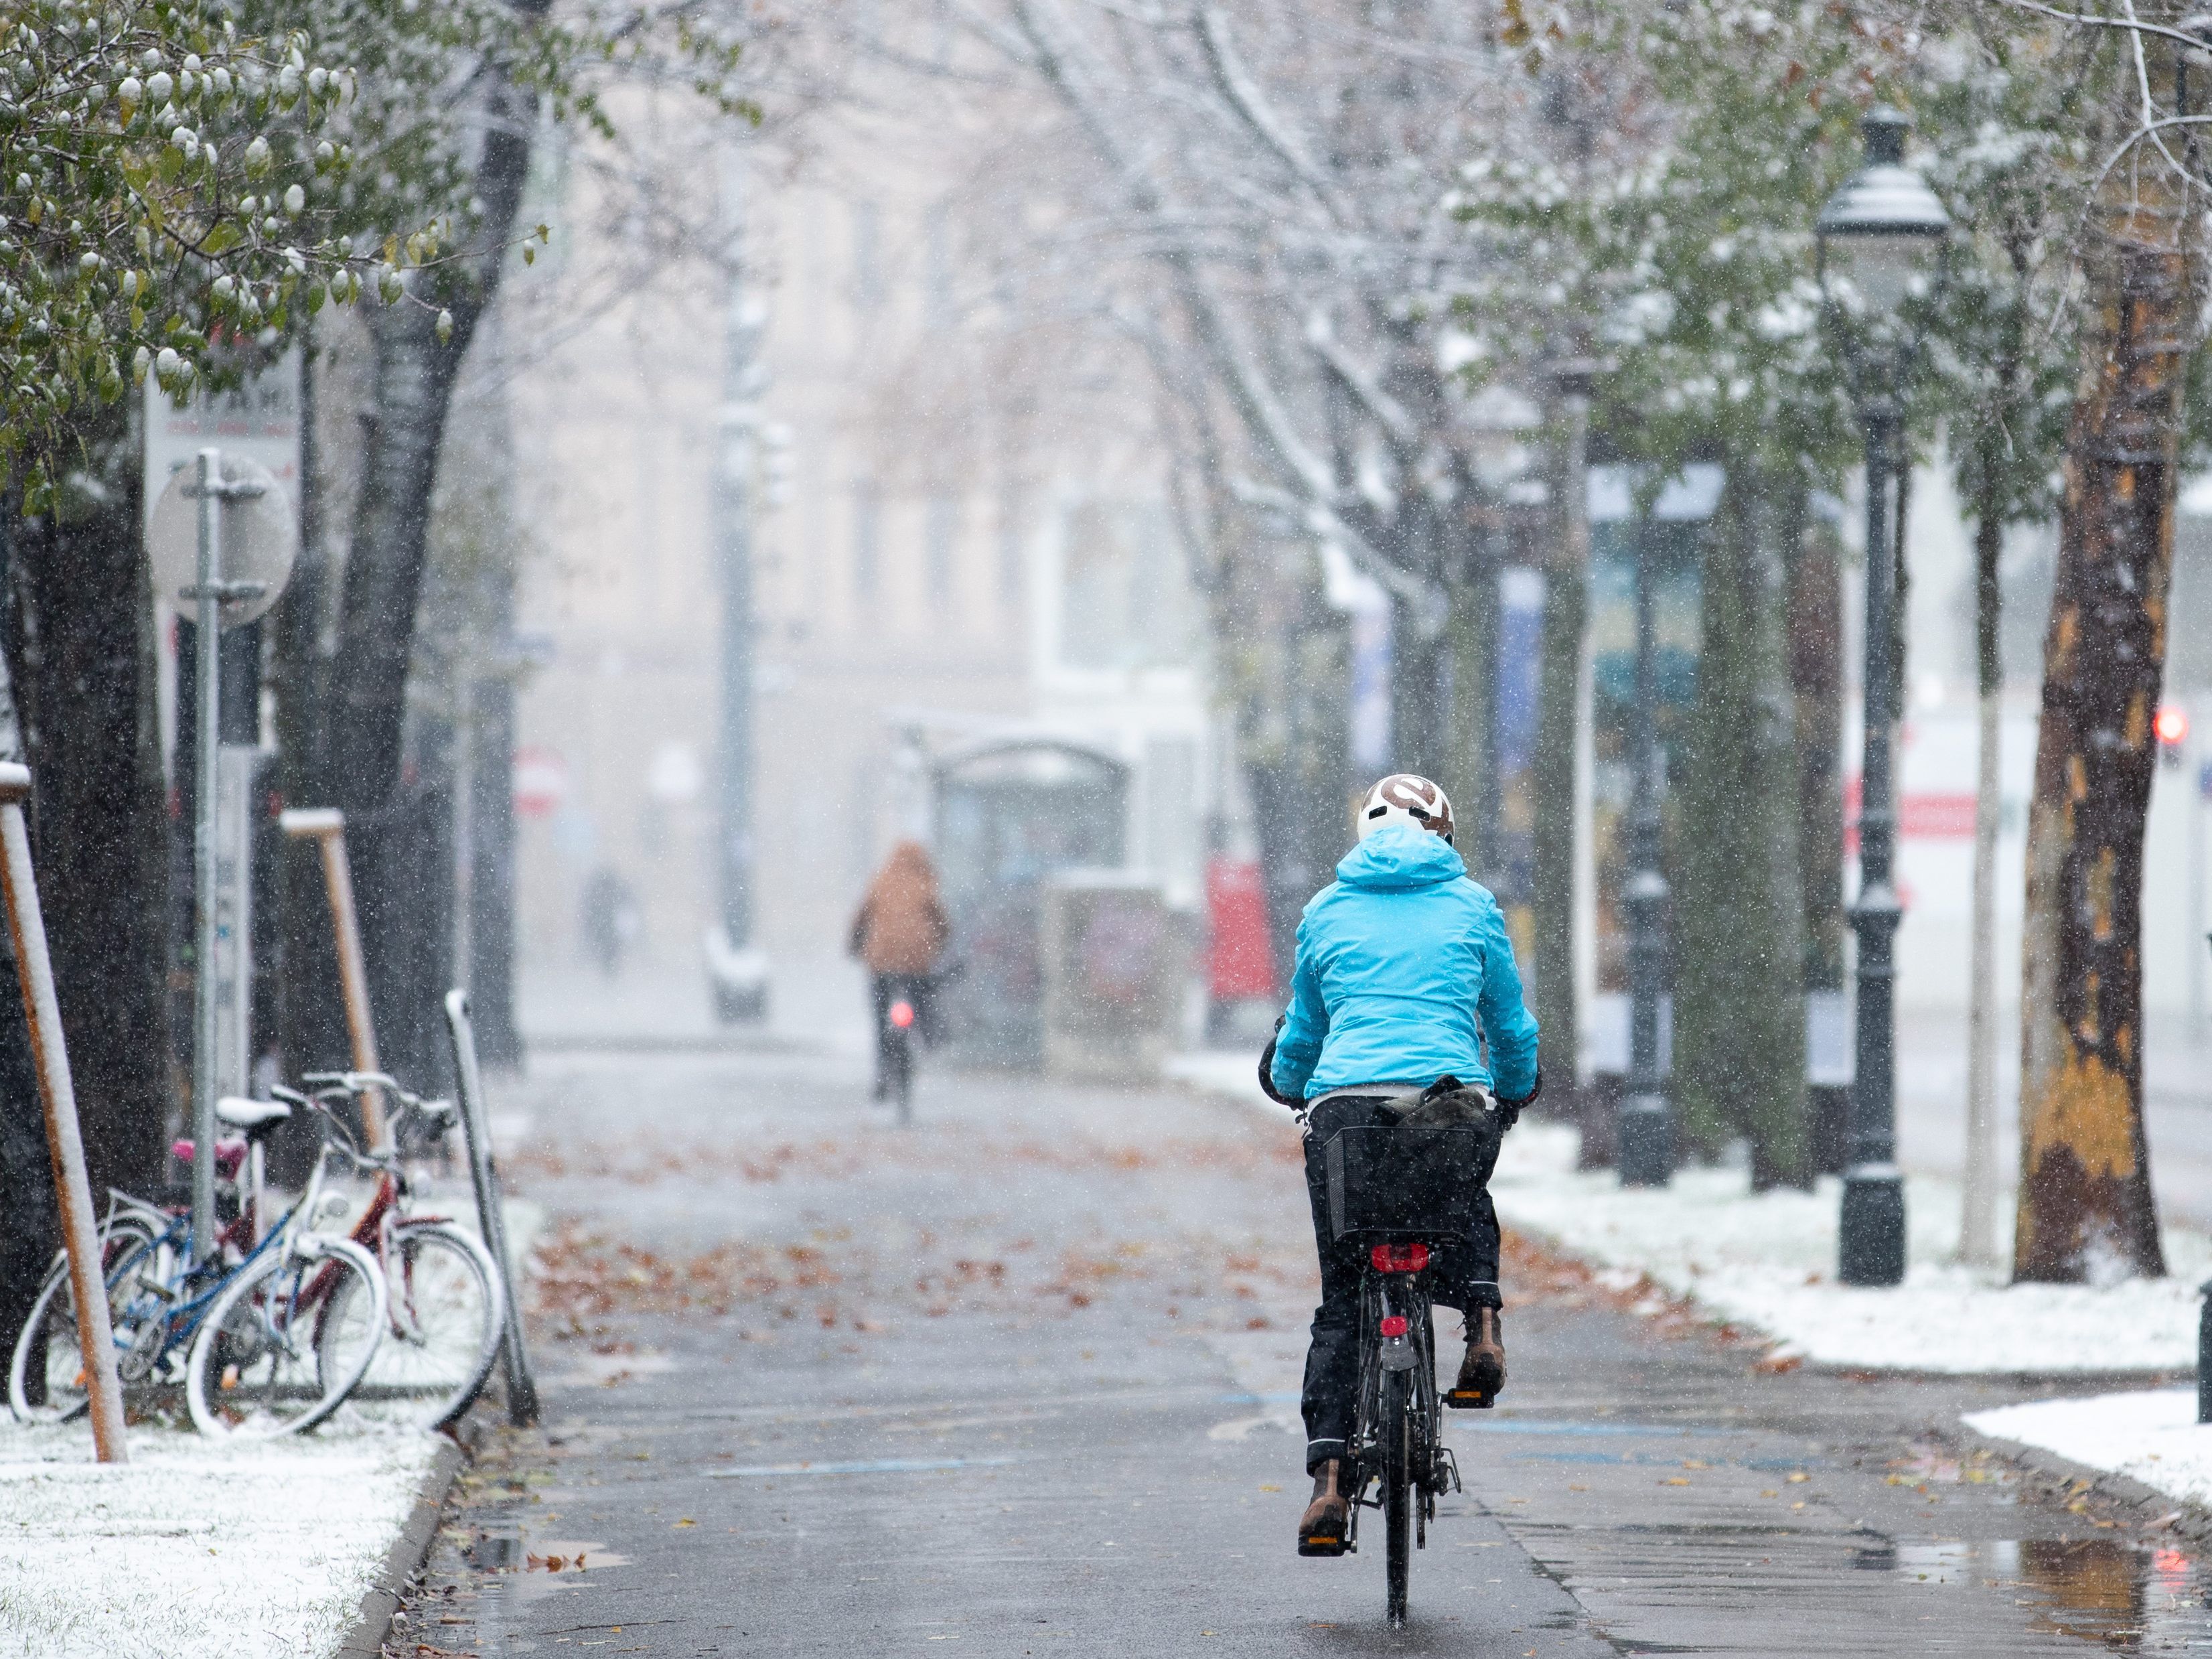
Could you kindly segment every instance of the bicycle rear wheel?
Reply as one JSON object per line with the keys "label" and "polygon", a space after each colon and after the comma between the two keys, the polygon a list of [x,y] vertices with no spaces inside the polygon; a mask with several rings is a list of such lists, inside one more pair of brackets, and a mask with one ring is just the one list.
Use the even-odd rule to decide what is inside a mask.
{"label": "bicycle rear wheel", "polygon": [[1392,1370],[1383,1375],[1382,1426],[1382,1478],[1386,1540],[1387,1617],[1391,1627],[1402,1627],[1407,1620],[1407,1597],[1411,1548],[1411,1518],[1414,1501],[1409,1373]]}
{"label": "bicycle rear wheel", "polygon": [[[323,1421],[343,1402],[374,1357],[388,1317],[384,1279],[373,1256],[350,1240],[313,1235],[282,1242],[234,1277],[210,1307],[193,1343],[186,1365],[187,1404],[200,1431],[216,1437],[267,1437],[307,1431]],[[344,1325],[362,1336],[339,1345],[343,1365],[326,1369],[322,1361],[326,1316],[349,1307]]]}
{"label": "bicycle rear wheel", "polygon": [[[450,1223],[423,1220],[395,1225],[387,1278],[388,1317],[383,1338],[350,1398],[370,1415],[429,1429],[441,1428],[465,1413],[481,1391],[496,1360],[502,1333],[502,1301],[491,1258],[478,1240]],[[349,1345],[359,1339],[357,1299],[367,1292],[360,1280],[348,1279],[333,1295],[323,1321],[319,1340],[324,1370],[342,1373]]]}
{"label": "bicycle rear wheel", "polygon": [[[73,1291],[66,1261],[60,1260],[52,1270],[21,1332],[11,1357],[9,1380],[9,1407],[19,1422],[48,1425],[70,1419],[87,1409],[89,1399]],[[129,1349],[133,1339],[138,1271],[155,1246],[155,1229],[146,1220],[130,1213],[117,1218],[101,1235],[104,1273],[110,1307],[111,1326],[118,1351]]]}
{"label": "bicycle rear wheel", "polygon": [[914,1040],[910,1028],[896,1030],[890,1047],[891,1088],[896,1105],[897,1123],[902,1127],[910,1125],[914,1071]]}

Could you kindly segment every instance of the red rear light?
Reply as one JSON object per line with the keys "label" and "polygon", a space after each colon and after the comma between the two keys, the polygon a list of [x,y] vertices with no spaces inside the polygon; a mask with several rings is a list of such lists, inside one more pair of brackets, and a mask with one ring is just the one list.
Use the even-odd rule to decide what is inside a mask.
{"label": "red rear light", "polygon": [[915,1012],[911,1004],[903,999],[892,1003],[889,1010],[889,1018],[893,1025],[902,1030],[911,1026],[915,1020]]}
{"label": "red rear light", "polygon": [[1405,1244],[1380,1244],[1373,1246],[1370,1252],[1370,1261],[1375,1271],[1387,1273],[1418,1272],[1425,1269],[1429,1262],[1430,1250],[1426,1243],[1415,1243]]}
{"label": "red rear light", "polygon": [[1402,1316],[1390,1316],[1383,1318],[1380,1323],[1380,1333],[1384,1339],[1402,1338],[1407,1332],[1407,1319]]}

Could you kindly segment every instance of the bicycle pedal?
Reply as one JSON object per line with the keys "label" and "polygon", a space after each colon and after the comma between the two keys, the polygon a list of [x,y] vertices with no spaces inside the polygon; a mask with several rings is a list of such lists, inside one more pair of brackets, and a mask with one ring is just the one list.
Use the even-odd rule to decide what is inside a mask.
{"label": "bicycle pedal", "polygon": [[1495,1395],[1476,1390],[1464,1390],[1454,1389],[1445,1393],[1444,1401],[1447,1407],[1455,1409],[1491,1409],[1494,1405]]}

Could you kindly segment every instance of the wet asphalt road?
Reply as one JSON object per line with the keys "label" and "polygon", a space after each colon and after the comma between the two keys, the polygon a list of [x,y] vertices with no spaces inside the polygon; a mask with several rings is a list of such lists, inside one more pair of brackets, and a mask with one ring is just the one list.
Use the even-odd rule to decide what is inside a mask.
{"label": "wet asphalt road", "polygon": [[867,1103],[859,1062],[798,1053],[545,1056],[499,1103],[522,1132],[510,1180],[551,1212],[536,1346],[549,1408],[543,1431],[489,1434],[388,1653],[1198,1655],[2014,1654],[2212,1650],[2206,1577],[2137,1515],[2032,1501],[2009,1472],[1946,1441],[1959,1413],[2033,1392],[2019,1387],[1762,1374],[1757,1353],[1600,1289],[1569,1264],[1514,1243],[1505,1267],[1511,1383],[1498,1413],[1452,1414],[1449,1434],[1467,1480],[1413,1563],[1411,1626],[1384,1627],[1379,1527],[1357,1558],[1299,1560],[1291,1537],[1306,1492],[1295,1396],[1314,1280],[1294,1132],[1235,1106],[1171,1093],[1088,1091],[930,1074],[908,1131]]}

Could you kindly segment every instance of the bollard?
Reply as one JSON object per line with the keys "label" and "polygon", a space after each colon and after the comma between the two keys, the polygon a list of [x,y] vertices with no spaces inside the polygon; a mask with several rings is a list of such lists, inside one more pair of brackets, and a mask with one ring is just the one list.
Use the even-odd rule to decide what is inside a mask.
{"label": "bollard", "polygon": [[1665,1097],[1656,1094],[1638,1094],[1623,1100],[1617,1116],[1617,1165],[1622,1187],[1664,1188],[1669,1184],[1676,1160],[1673,1116]]}
{"label": "bollard", "polygon": [[454,988],[445,997],[445,1008],[454,1057],[456,1082],[464,1133],[483,1237],[498,1267],[503,1281],[505,1334],[502,1352],[510,1423],[520,1427],[538,1421],[539,1403],[525,1345],[518,1280],[511,1258],[482,1091],[466,991]]}
{"label": "bollard", "polygon": [[33,1057],[45,1109],[46,1126],[88,1384],[90,1419],[99,1462],[128,1462],[119,1379],[104,1279],[104,1259],[93,1206],[72,1085],[31,859],[22,804],[31,792],[30,773],[20,763],[0,763],[0,872]]}
{"label": "bollard", "polygon": [[[343,813],[337,809],[285,809],[279,815],[279,827],[289,838],[315,840],[320,851],[337,945],[342,990],[356,1071],[381,1072],[368,995],[368,982],[345,843]],[[372,1150],[390,1150],[381,1091],[372,1088],[360,1096],[363,1131]]]}
{"label": "bollard", "polygon": [[2200,1285],[2201,1302],[2197,1364],[2197,1420],[2199,1424],[2212,1424],[2212,1279]]}

